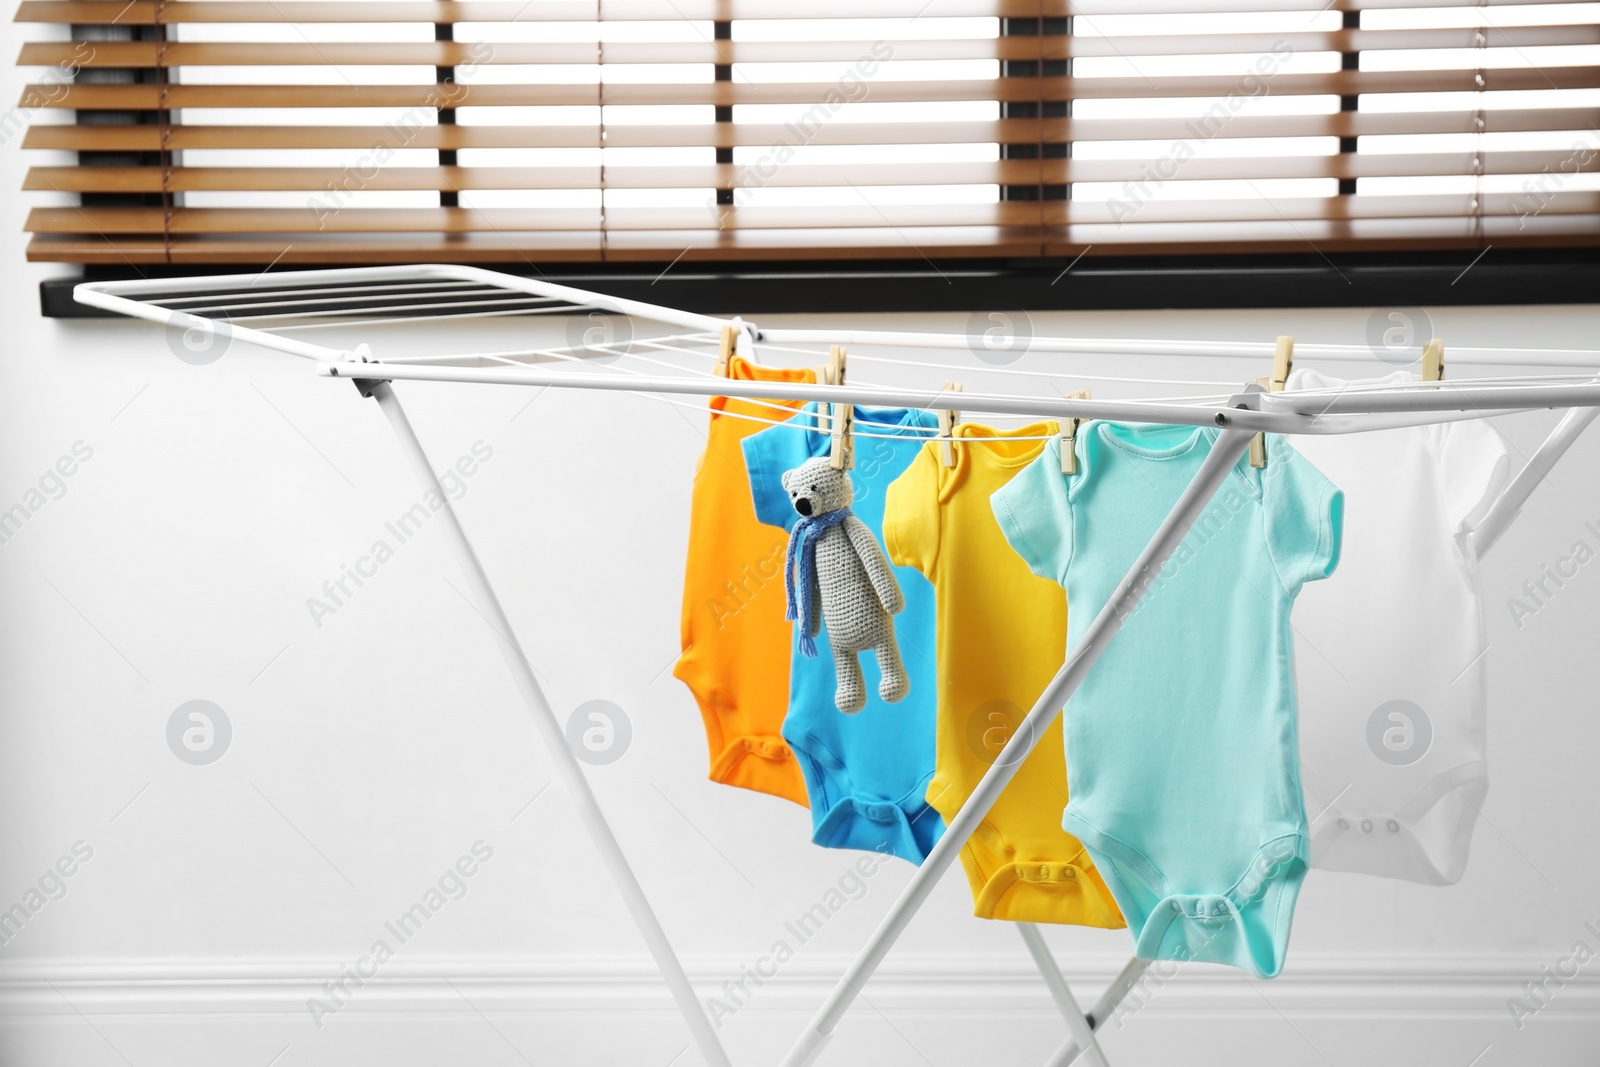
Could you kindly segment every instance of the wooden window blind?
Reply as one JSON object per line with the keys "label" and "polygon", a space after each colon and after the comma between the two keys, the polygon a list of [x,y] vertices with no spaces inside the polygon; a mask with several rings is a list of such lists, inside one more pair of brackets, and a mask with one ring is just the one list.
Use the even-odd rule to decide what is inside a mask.
{"label": "wooden window blind", "polygon": [[103,264],[645,261],[996,257],[1469,248],[1600,244],[1600,3],[1509,0],[792,0],[21,0],[17,20],[41,26],[19,57],[37,71],[3,128],[28,127],[31,259]]}

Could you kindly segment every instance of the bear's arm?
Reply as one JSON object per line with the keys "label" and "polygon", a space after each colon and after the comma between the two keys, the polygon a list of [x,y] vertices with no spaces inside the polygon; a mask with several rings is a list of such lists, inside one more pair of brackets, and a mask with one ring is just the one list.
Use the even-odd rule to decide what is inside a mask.
{"label": "bear's arm", "polygon": [[868,527],[859,519],[853,517],[846,520],[844,524],[851,543],[860,559],[867,577],[884,609],[891,614],[898,614],[904,608],[904,598],[901,590],[882,549]]}

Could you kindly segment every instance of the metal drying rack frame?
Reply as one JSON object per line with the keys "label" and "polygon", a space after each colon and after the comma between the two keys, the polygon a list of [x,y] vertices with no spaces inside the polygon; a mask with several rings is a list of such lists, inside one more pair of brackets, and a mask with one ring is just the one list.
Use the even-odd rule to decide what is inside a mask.
{"label": "metal drying rack frame", "polygon": [[[1586,381],[1551,383],[1547,379],[1429,382],[1426,388],[1361,388],[1329,393],[1273,393],[1253,385],[1218,402],[1127,401],[760,381],[549,369],[547,363],[615,350],[609,342],[504,354],[471,352],[381,360],[364,344],[339,348],[287,336],[265,322],[321,316],[320,325],[583,312],[621,315],[692,331],[675,339],[714,351],[731,326],[737,353],[754,359],[763,345],[837,345],[938,350],[968,347],[965,335],[898,331],[763,329],[741,318],[723,319],[473,267],[427,264],[258,274],[79,283],[76,301],[178,330],[211,332],[310,360],[319,376],[350,379],[378,403],[416,480],[442,502],[441,526],[476,607],[489,622],[516,687],[707,1065],[731,1063],[567,741],[553,710],[391,384],[397,380],[495,384],[696,396],[724,396],[970,411],[1067,419],[1103,419],[1216,427],[1220,432],[1212,450],[1180,498],[784,1059],[781,1067],[805,1067],[816,1060],[859,992],[1138,601],[1257,433],[1342,434],[1548,408],[1570,410],[1472,533],[1473,547],[1482,553],[1496,542],[1551,467],[1600,412],[1600,350],[1451,349],[1451,365],[1569,368]],[[1087,1014],[1081,1011],[1036,926],[1018,922],[1019,930],[1068,1026],[1069,1036],[1048,1060],[1048,1067],[1080,1062],[1106,1067],[1095,1033],[1138,982],[1148,961],[1132,959]],[[1028,350],[1073,355],[1239,357],[1269,360],[1275,343],[1037,337]],[[1297,359],[1368,362],[1374,355],[1366,345],[1299,344]]]}

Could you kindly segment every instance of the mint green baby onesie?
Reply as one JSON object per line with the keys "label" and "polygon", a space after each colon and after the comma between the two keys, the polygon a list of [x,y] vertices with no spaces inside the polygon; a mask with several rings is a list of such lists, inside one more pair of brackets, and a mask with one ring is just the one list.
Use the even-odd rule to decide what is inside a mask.
{"label": "mint green baby onesie", "polygon": [[[1268,467],[1259,471],[1241,459],[1064,709],[1066,754],[1072,790],[1062,824],[1087,847],[1127,919],[1140,958],[1223,962],[1269,978],[1282,968],[1295,900],[1308,863],[1307,826],[1300,782],[1290,609],[1303,583],[1331,575],[1339,554],[1343,495],[1280,437],[1268,436]],[[1076,437],[1078,474],[1062,474],[1058,440],[991,499],[1008,542],[1037,574],[1063,583],[1069,603],[1068,649],[1072,650],[1201,465],[1219,434],[1214,429],[1101,422],[1088,423]]]}

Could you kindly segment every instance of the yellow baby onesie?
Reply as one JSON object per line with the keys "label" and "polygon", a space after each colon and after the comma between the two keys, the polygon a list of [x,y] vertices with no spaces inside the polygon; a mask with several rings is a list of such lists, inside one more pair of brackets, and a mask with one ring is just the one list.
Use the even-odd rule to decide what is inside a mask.
{"label": "yellow baby onesie", "polygon": [[[1061,586],[1036,576],[1009,546],[993,514],[989,497],[1038,455],[1059,424],[1048,421],[1008,431],[972,424],[957,425],[955,450],[956,466],[944,467],[939,443],[931,441],[887,492],[884,529],[887,551],[896,564],[915,566],[935,585],[937,649],[901,647],[904,657],[936,657],[938,676],[936,767],[926,799],[947,821],[953,818],[1064,660],[1067,606]],[[1068,796],[1061,724],[1055,720],[960,853],[980,918],[1120,928],[1126,924],[1107,888],[1079,841],[1062,830],[1058,812]]]}
{"label": "yellow baby onesie", "polygon": [[[741,439],[766,427],[768,423],[730,416],[746,414],[781,422],[802,406],[800,401],[755,401],[713,396],[707,445],[695,473],[681,626],[682,652],[673,673],[691,689],[702,712],[710,753],[710,779],[722,783],[776,795],[803,805],[809,803],[802,773],[780,731],[788,706],[792,624],[786,621],[783,573],[787,537],[784,531],[757,520]],[[814,369],[764,368],[735,355],[725,371],[729,379],[815,383]]]}

